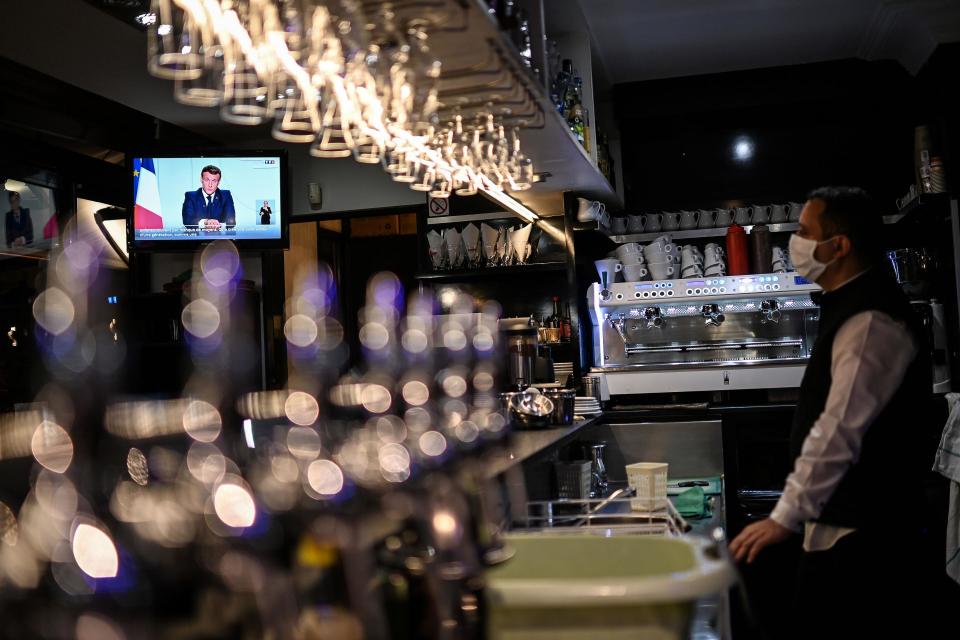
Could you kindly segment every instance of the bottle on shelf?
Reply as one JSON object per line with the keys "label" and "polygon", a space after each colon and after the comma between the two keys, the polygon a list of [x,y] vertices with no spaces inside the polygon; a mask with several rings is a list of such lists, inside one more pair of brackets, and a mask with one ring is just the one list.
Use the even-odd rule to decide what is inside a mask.
{"label": "bottle on shelf", "polygon": [[769,228],[764,224],[758,224],[753,226],[749,238],[751,265],[752,273],[770,273],[772,270],[772,253],[770,233]]}
{"label": "bottle on shelf", "polygon": [[522,61],[535,75],[539,77],[540,71],[533,59],[533,46],[530,22],[526,13],[523,9],[517,10],[517,33],[515,41],[518,47]]}
{"label": "bottle on shelf", "polygon": [[565,303],[565,308],[561,323],[561,340],[567,342],[572,341],[572,326],[569,303]]}
{"label": "bottle on shelf", "polygon": [[562,315],[560,307],[560,300],[559,296],[552,296],[553,308],[553,313],[547,318],[547,326],[550,328],[560,329],[562,320]]}
{"label": "bottle on shelf", "polygon": [[577,141],[589,152],[587,140],[587,128],[585,123],[583,110],[581,104],[575,104],[572,109],[571,117],[568,120],[568,124]]}
{"label": "bottle on shelf", "polygon": [[733,223],[727,230],[726,238],[727,258],[727,274],[731,276],[742,275],[748,274],[750,269],[746,233],[742,226]]}
{"label": "bottle on shelf", "polygon": [[556,77],[553,82],[551,94],[552,94],[554,105],[559,113],[566,119],[567,113],[567,106],[568,96],[573,77],[573,69],[572,60],[568,59],[563,59],[561,63],[561,67]]}

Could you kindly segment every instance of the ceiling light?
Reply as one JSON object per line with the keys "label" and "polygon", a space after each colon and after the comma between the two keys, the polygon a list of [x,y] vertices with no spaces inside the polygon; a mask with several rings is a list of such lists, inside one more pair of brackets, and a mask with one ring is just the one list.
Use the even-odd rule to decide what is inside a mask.
{"label": "ceiling light", "polygon": [[746,161],[752,159],[754,152],[754,146],[753,141],[746,136],[737,138],[734,142],[733,151],[734,158],[739,161]]}
{"label": "ceiling light", "polygon": [[135,17],[135,21],[139,24],[143,26],[150,26],[156,23],[157,19],[157,15],[152,12],[149,12],[140,14]]}

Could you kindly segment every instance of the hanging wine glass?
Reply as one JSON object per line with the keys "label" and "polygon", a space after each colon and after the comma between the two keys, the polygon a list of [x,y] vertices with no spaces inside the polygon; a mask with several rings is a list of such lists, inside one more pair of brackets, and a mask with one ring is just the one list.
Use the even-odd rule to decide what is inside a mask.
{"label": "hanging wine glass", "polygon": [[148,28],[148,71],[155,76],[166,79],[198,79],[203,71],[203,59],[199,52],[201,44],[201,35],[196,21],[174,4],[172,0],[152,0],[151,10],[157,17],[157,21]]}

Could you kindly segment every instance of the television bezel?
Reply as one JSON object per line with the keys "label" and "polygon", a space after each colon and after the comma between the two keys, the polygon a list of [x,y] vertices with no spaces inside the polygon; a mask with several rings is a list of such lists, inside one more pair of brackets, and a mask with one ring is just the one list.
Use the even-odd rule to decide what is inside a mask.
{"label": "television bezel", "polygon": [[[292,205],[290,194],[288,155],[287,151],[282,149],[258,149],[250,150],[238,149],[184,148],[171,150],[130,152],[126,154],[127,184],[127,233],[128,253],[133,254],[140,252],[192,252],[217,240],[228,239],[234,243],[239,251],[258,251],[285,250],[289,248],[289,228]],[[261,239],[226,238],[219,236],[186,240],[136,240],[134,225],[135,199],[133,173],[133,158],[243,158],[246,157],[278,157],[280,165],[280,194],[281,198],[280,213],[280,239]]]}

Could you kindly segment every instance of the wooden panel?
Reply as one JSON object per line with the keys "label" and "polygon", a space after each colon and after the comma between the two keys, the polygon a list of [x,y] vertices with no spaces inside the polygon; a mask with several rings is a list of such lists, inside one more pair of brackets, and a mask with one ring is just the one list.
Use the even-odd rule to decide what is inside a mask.
{"label": "wooden panel", "polygon": [[409,214],[403,214],[399,216],[399,231],[400,235],[415,235],[417,232],[417,228],[416,213],[411,213]]}
{"label": "wooden panel", "polygon": [[397,235],[399,230],[399,215],[389,215],[387,216],[378,216],[355,218],[350,219],[351,237],[355,238],[364,237],[371,237]]}
{"label": "wooden panel", "polygon": [[[317,244],[317,222],[310,221],[301,223],[291,224],[289,232],[290,240],[290,246],[288,251],[284,252],[284,265],[285,297],[289,301],[293,295],[298,276],[305,269],[316,269],[318,263]],[[286,318],[282,320],[275,315],[272,328],[276,344],[285,344],[282,338],[283,328]],[[288,379],[294,373],[291,367],[291,360],[287,359],[287,366]]]}
{"label": "wooden panel", "polygon": [[297,274],[305,267],[316,268],[318,260],[317,251],[317,226],[314,221],[290,224],[290,249],[284,253],[284,265],[285,295],[288,300],[292,297]]}
{"label": "wooden panel", "polygon": [[319,228],[338,233],[342,233],[342,221],[339,219],[334,219],[332,220],[328,220],[318,221]]}

